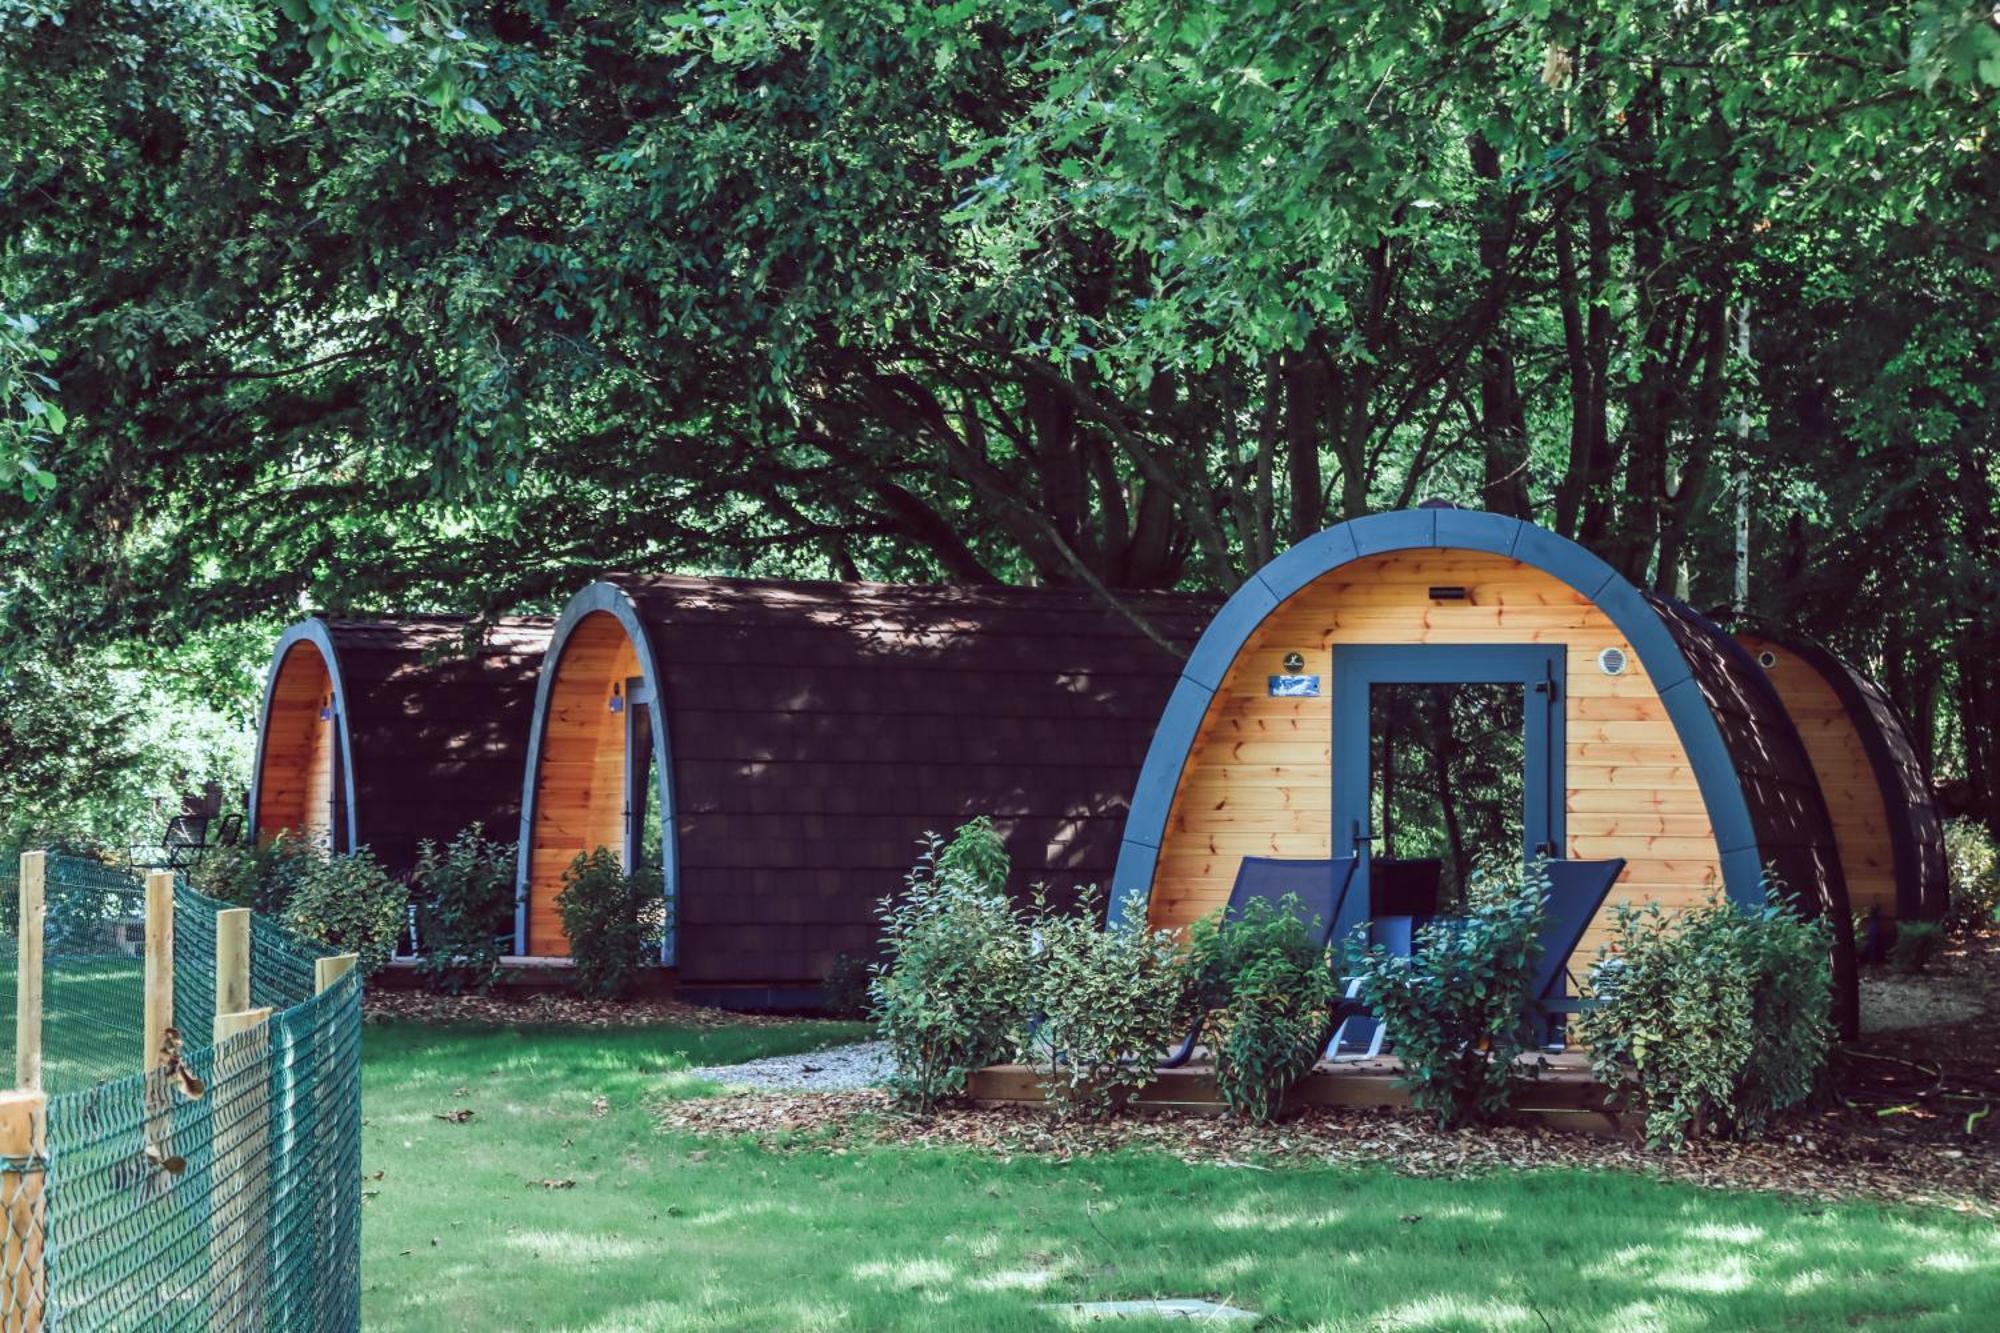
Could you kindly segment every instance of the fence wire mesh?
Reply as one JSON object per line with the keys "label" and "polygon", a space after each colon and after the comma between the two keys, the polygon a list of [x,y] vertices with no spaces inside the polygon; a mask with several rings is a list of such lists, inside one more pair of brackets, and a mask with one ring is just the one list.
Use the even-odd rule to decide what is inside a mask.
{"label": "fence wire mesh", "polygon": [[[315,962],[331,952],[264,921],[252,921],[251,1006],[270,1008],[270,1017],[210,1045],[216,995],[216,913],[229,906],[177,883],[174,895],[174,1011],[185,1040],[179,1067],[136,1073],[144,1066],[143,884],[123,870],[53,855],[47,861],[43,1061],[47,1090],[45,1147],[1,1160],[0,1333],[41,1328],[100,1330],[260,1329],[343,1330],[358,1328],[360,1188],[360,984],[353,972],[315,995]],[[13,1055],[18,895],[11,865],[0,882],[7,931],[4,1039]]]}

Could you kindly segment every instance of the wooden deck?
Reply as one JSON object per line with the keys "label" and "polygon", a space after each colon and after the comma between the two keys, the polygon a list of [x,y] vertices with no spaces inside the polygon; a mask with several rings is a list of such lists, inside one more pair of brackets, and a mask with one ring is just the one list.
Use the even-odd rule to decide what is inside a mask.
{"label": "wooden deck", "polygon": [[[1632,1118],[1606,1111],[1604,1087],[1592,1078],[1582,1053],[1566,1053],[1544,1057],[1548,1064],[1538,1078],[1518,1092],[1510,1121],[1554,1130],[1625,1137],[1635,1132]],[[1406,1110],[1411,1106],[1408,1091],[1395,1082],[1401,1066],[1392,1056],[1377,1060],[1322,1063],[1292,1091],[1287,1106]],[[1164,1072],[1135,1098],[1134,1107],[1143,1113],[1172,1111],[1219,1116],[1223,1110],[1211,1065],[1197,1060],[1182,1068]],[[1012,1064],[988,1067],[971,1075],[967,1094],[980,1106],[1039,1105],[1043,1100],[1042,1085],[1033,1068]]]}

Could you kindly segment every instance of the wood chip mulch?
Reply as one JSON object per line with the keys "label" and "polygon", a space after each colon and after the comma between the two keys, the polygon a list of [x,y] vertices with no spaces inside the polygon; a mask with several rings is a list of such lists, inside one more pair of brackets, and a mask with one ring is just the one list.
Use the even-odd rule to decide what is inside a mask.
{"label": "wood chip mulch", "polygon": [[1713,1188],[1773,1191],[1823,1200],[1858,1199],[1943,1207],[1980,1216],[2000,1217],[2000,1159],[1984,1153],[1925,1147],[1877,1161],[1868,1144],[1806,1126],[1773,1141],[1747,1144],[1701,1143],[1672,1155],[1620,1140],[1511,1127],[1486,1127],[1442,1135],[1414,1114],[1312,1107],[1278,1125],[1259,1128],[1215,1117],[1166,1112],[1096,1124],[1061,1124],[1030,1108],[954,1109],[923,1119],[896,1113],[880,1091],[821,1094],[747,1095],[668,1102],[659,1111],[666,1128],[700,1135],[749,1136],[765,1148],[782,1153],[842,1152],[873,1145],[970,1148],[1005,1158],[1030,1154],[1062,1161],[1122,1149],[1151,1150],[1194,1164],[1264,1170],[1267,1163],[1335,1162],[1387,1166],[1410,1175],[1455,1178],[1499,1169],[1572,1168],[1632,1171]]}
{"label": "wood chip mulch", "polygon": [[647,1025],[669,1025],[698,1028],[761,1027],[796,1024],[797,1017],[730,1012],[667,1000],[594,1001],[562,994],[542,994],[519,998],[474,995],[446,996],[422,992],[384,989],[364,993],[364,1017],[438,1024],[550,1025],[605,1028]]}

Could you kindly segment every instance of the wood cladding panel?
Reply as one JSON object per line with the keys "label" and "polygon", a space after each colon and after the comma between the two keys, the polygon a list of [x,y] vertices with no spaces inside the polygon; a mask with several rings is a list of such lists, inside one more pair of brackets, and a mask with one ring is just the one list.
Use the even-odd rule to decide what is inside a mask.
{"label": "wood cladding panel", "polygon": [[[1225,903],[1240,861],[1247,854],[1309,859],[1332,854],[1332,654],[1342,644],[1561,644],[1567,649],[1565,849],[1570,857],[1624,857],[1628,864],[1609,900],[1657,901],[1676,909],[1701,901],[1721,888],[1721,867],[1712,827],[1686,752],[1642,664],[1607,616],[1562,581],[1518,561],[1475,551],[1445,549],[1364,557],[1309,583],[1268,614],[1230,666],[1202,722],[1170,811],[1155,876],[1149,914],[1155,926],[1182,927]],[[1295,650],[1329,688],[1318,698],[1270,698],[1266,681]],[[1622,648],[1629,664],[1626,674],[1607,677],[1596,664],[1606,647]],[[1463,585],[1465,601],[1434,602],[1426,594],[1435,585]],[[1600,915],[1579,952],[1587,958],[1601,941],[1608,917]]]}
{"label": "wood cladding panel", "polygon": [[555,904],[567,870],[578,854],[604,847],[621,852],[624,842],[626,713],[611,711],[614,689],[621,697],[627,680],[639,674],[638,653],[624,627],[611,614],[597,611],[580,620],[563,645],[560,656],[548,669],[554,672],[544,716],[530,853],[526,951],[535,956],[565,956],[569,949]]}
{"label": "wood cladding panel", "polygon": [[1897,916],[1896,869],[1887,802],[1860,731],[1831,681],[1815,666],[1785,646],[1753,634],[1739,634],[1738,639],[1754,654],[1769,654],[1774,660],[1765,672],[1795,724],[1820,786],[1830,816],[1852,911],[1864,914],[1876,908],[1888,919]]}
{"label": "wood cladding panel", "polygon": [[331,690],[331,674],[322,652],[310,642],[295,642],[277,663],[264,722],[264,742],[259,760],[260,814],[256,837],[265,842],[283,832],[327,843],[331,825],[334,728],[318,715]]}

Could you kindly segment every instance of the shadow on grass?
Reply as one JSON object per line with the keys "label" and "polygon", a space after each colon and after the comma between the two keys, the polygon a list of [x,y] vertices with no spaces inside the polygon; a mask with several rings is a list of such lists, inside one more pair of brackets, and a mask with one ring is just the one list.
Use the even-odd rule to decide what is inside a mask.
{"label": "shadow on grass", "polygon": [[[1229,1168],[1132,1153],[1069,1163],[896,1148],[776,1155],[747,1143],[665,1134],[651,1113],[678,1067],[809,1049],[847,1031],[804,1025],[779,1029],[437,1033],[370,1030],[366,1059],[368,1206],[364,1232],[367,1323],[399,1328],[717,1329],[1054,1328],[1043,1302],[1177,1295],[1216,1298],[1267,1313],[1266,1327],[1478,1329],[1739,1329],[1886,1321],[1912,1327],[1977,1327],[2000,1302],[2000,1235],[1990,1225],[1943,1214],[1702,1191],[1621,1174],[1504,1173],[1463,1181],[1420,1180],[1342,1167]],[[475,1113],[462,1123],[434,1118],[458,1107]]]}

